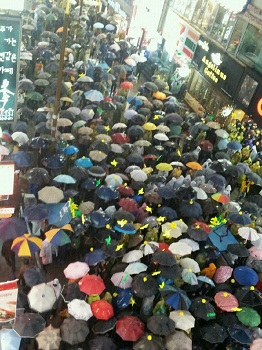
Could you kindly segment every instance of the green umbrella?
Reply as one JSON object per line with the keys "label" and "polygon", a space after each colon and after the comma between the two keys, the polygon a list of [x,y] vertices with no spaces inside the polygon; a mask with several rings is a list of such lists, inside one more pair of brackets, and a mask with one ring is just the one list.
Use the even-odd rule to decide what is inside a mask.
{"label": "green umbrella", "polygon": [[251,308],[247,307],[243,307],[241,311],[237,312],[236,315],[239,321],[243,324],[249,327],[257,327],[261,322],[261,318],[257,311]]}
{"label": "green umbrella", "polygon": [[39,93],[34,91],[32,92],[27,95],[28,99],[35,101],[43,101],[44,97]]}

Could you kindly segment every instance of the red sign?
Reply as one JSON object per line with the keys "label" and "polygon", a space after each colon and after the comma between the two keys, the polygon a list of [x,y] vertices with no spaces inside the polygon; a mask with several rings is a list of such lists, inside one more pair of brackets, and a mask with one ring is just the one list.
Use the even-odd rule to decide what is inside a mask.
{"label": "red sign", "polygon": [[261,97],[257,104],[257,111],[260,117],[261,116],[262,118],[262,99]]}

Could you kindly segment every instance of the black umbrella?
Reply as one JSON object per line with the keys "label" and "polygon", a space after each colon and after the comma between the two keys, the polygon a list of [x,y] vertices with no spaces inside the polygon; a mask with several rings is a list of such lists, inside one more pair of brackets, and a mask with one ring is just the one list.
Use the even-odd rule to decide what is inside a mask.
{"label": "black umbrella", "polygon": [[110,145],[109,147],[108,143],[100,141],[101,140],[97,140],[92,143],[91,148],[93,150],[97,150],[102,152],[106,154],[108,154],[110,150]]}
{"label": "black umbrella", "polygon": [[156,280],[150,275],[146,273],[140,273],[134,277],[132,283],[132,287],[134,292],[137,296],[142,298],[145,297],[149,297],[155,295],[158,291],[158,284]]}
{"label": "black umbrella", "polygon": [[70,168],[69,167],[68,174],[73,177],[78,181],[80,181],[87,178],[88,177],[88,173],[86,168],[78,166],[74,166]]}
{"label": "black umbrella", "polygon": [[161,265],[167,266],[170,267],[176,264],[177,264],[177,262],[173,254],[170,254],[170,253],[166,251],[162,251],[160,250],[152,255],[152,262],[157,263]]}
{"label": "black umbrella", "polygon": [[141,126],[137,125],[136,125],[129,127],[127,130],[127,134],[130,136],[139,138],[143,136],[144,132],[144,130]]}
{"label": "black umbrella", "polygon": [[182,201],[180,205],[180,212],[182,216],[187,217],[192,217],[196,218],[202,215],[202,209],[200,204],[192,200],[188,201]]}
{"label": "black umbrella", "polygon": [[216,322],[222,326],[226,328],[233,324],[238,324],[240,323],[235,313],[231,312],[232,313],[226,312],[222,313],[218,313],[216,318]]}
{"label": "black umbrella", "polygon": [[247,257],[249,256],[249,252],[247,248],[244,246],[238,243],[234,243],[236,244],[231,244],[227,245],[227,251],[230,253],[239,257]]}
{"label": "black umbrella", "polygon": [[174,279],[179,278],[181,277],[182,269],[179,264],[173,264],[175,265],[168,267],[170,266],[165,266],[159,265],[157,270],[161,272],[161,276],[164,278],[169,279]]}
{"label": "black umbrella", "polygon": [[45,326],[46,323],[44,319],[40,314],[32,313],[26,313],[24,314],[19,316],[15,318],[15,320],[13,328],[21,338],[33,338],[37,335],[44,330]]}
{"label": "black umbrella", "polygon": [[105,176],[106,174],[105,170],[100,166],[92,166],[87,170],[88,172],[88,174],[94,177],[96,177],[100,178]]}
{"label": "black umbrella", "polygon": [[144,162],[144,158],[138,153],[132,152],[134,153],[129,154],[127,157],[128,162],[131,163],[135,164],[139,164]]}
{"label": "black umbrella", "polygon": [[12,131],[15,132],[22,132],[27,134],[28,128],[28,124],[26,122],[18,120],[13,126],[12,124]]}
{"label": "black umbrella", "polygon": [[216,318],[216,312],[215,308],[210,302],[211,300],[205,297],[206,298],[200,297],[196,297],[198,298],[193,299],[190,308],[190,310],[194,316],[194,317],[208,321]]}
{"label": "black umbrella", "polygon": [[41,187],[41,186],[46,185],[50,182],[50,178],[49,174],[47,170],[43,168],[39,168],[37,167],[31,169],[26,172],[25,177],[29,182],[30,183],[35,184]]}
{"label": "black umbrella", "polygon": [[86,178],[81,184],[81,188],[85,189],[86,190],[92,190],[96,189],[96,180],[93,178]]}
{"label": "black umbrella", "polygon": [[156,92],[158,91],[158,87],[155,83],[151,82],[145,82],[144,85],[149,91]]}
{"label": "black umbrella", "polygon": [[67,284],[63,287],[62,294],[63,297],[66,302],[69,302],[75,299],[85,300],[86,294],[80,291],[78,283],[69,283],[71,284]]}
{"label": "black umbrella", "polygon": [[262,305],[262,293],[258,290],[253,287],[241,287],[243,288],[238,288],[235,293],[235,297],[238,299],[240,307],[245,306],[253,307],[257,307]]}
{"label": "black umbrella", "polygon": [[[136,342],[135,342],[133,346],[133,350],[166,350],[164,339],[163,339],[160,337],[146,333]],[[128,348],[125,349],[128,350]]]}
{"label": "black umbrella", "polygon": [[221,343],[225,342],[224,341],[228,336],[228,334],[225,328],[221,326],[217,323],[213,323],[213,324],[203,327],[200,328],[200,332],[203,339],[212,344]]}
{"label": "black umbrella", "polygon": [[100,320],[97,322],[95,324],[92,328],[93,333],[96,334],[105,334],[111,330],[113,330],[115,327],[117,319],[114,317],[113,317],[108,320],[104,321],[105,320]]}
{"label": "black umbrella", "polygon": [[117,240],[111,240],[110,245],[107,244],[107,243],[102,246],[102,248],[105,252],[106,255],[112,257],[116,258],[121,257],[125,254],[126,251],[121,241]]}
{"label": "black umbrella", "polygon": [[191,153],[183,153],[180,158],[180,161],[184,164],[189,163],[187,162],[192,162],[197,161],[197,156],[195,154]]}
{"label": "black umbrella", "polygon": [[163,198],[165,199],[169,199],[174,198],[176,194],[175,190],[167,186],[162,186],[157,189],[157,193]]}
{"label": "black umbrella", "polygon": [[57,154],[55,154],[53,155],[42,159],[42,164],[46,167],[50,169],[58,169],[62,168],[65,164],[66,163],[66,159],[63,155]]}
{"label": "black umbrella", "polygon": [[130,121],[134,124],[142,126],[140,125],[143,125],[146,121],[146,117],[142,114],[135,114],[135,115],[131,117]]}
{"label": "black umbrella", "polygon": [[29,146],[30,147],[34,149],[41,149],[48,148],[50,143],[50,141],[46,139],[39,137],[35,137],[31,139],[28,144]]}
{"label": "black umbrella", "polygon": [[92,339],[88,341],[88,349],[91,350],[117,350],[117,347],[111,338],[106,336],[97,336]]}
{"label": "black umbrella", "polygon": [[261,211],[261,206],[260,208],[257,204],[250,202],[248,198],[247,198],[245,202],[242,205],[242,211],[246,212],[247,213],[251,214],[257,217],[260,215]]}
{"label": "black umbrella", "polygon": [[175,332],[175,322],[167,316],[161,315],[155,315],[148,318],[147,323],[147,327],[153,334],[163,336],[167,336],[170,334]]}

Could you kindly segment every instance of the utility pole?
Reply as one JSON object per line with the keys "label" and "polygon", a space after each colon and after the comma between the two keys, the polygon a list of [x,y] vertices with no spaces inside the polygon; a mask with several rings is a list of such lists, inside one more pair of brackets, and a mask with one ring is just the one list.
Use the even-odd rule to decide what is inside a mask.
{"label": "utility pole", "polygon": [[83,0],[80,0],[80,5],[79,16],[83,15],[82,14],[83,4]]}
{"label": "utility pole", "polygon": [[61,87],[63,74],[64,64],[64,56],[66,44],[67,34],[69,19],[70,0],[67,0],[66,5],[65,13],[64,14],[63,27],[62,38],[60,54],[59,66],[58,70],[57,83],[55,101],[54,109],[52,117],[51,138],[50,150],[54,152],[55,146],[55,142],[56,138],[55,138],[57,126],[57,121],[60,108]]}

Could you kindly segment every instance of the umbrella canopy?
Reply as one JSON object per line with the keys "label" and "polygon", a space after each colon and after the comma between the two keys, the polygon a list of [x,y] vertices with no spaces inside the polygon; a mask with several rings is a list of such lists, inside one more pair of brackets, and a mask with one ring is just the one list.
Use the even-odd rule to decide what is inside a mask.
{"label": "umbrella canopy", "polygon": [[115,286],[123,289],[130,288],[132,284],[132,278],[128,273],[124,272],[117,272],[112,275],[111,280]]}
{"label": "umbrella canopy", "polygon": [[241,285],[248,286],[252,286],[256,285],[259,279],[257,274],[252,268],[245,266],[239,266],[235,268],[233,272],[234,279]]}
{"label": "umbrella canopy", "polygon": [[19,236],[22,236],[27,230],[27,228],[25,220],[21,218],[15,217],[14,216],[10,218],[4,218],[0,220],[0,237],[2,241],[11,240],[9,239],[14,239]]}
{"label": "umbrella canopy", "polygon": [[221,343],[223,343],[225,339],[226,339],[228,335],[225,328],[216,323],[200,328],[201,335],[203,339],[212,344]]}
{"label": "umbrella canopy", "polygon": [[2,328],[0,332],[0,349],[3,350],[8,350],[6,349],[13,350],[18,350],[20,346],[21,339],[19,335],[12,329],[4,328]]}
{"label": "umbrella canopy", "polygon": [[133,290],[135,294],[139,297],[149,297],[155,294],[158,290],[158,286],[157,282],[151,275],[144,273],[140,273],[133,278],[132,285]]}
{"label": "umbrella canopy", "polygon": [[234,312],[237,307],[238,309],[239,304],[238,301],[235,296],[230,293],[222,291],[215,294],[214,300],[217,306],[222,310],[228,312]]}
{"label": "umbrella canopy", "polygon": [[261,318],[257,311],[249,307],[242,307],[242,310],[236,313],[236,315],[239,321],[243,324],[249,327],[258,327],[261,322]]}
{"label": "umbrella canopy", "polygon": [[105,288],[105,286],[102,278],[98,276],[94,275],[86,275],[79,281],[80,291],[81,291],[88,295],[98,294],[99,295],[102,293]]}
{"label": "umbrella canopy", "polygon": [[61,340],[60,333],[60,329],[55,328],[50,324],[49,326],[45,328],[42,332],[40,332],[36,338],[36,340],[38,344],[39,349],[43,349],[50,350],[58,349],[60,345]]}
{"label": "umbrella canopy", "polygon": [[75,299],[74,299],[69,303],[68,304],[68,313],[73,316],[76,320],[82,320],[87,321],[91,316],[92,318],[93,314],[90,305],[83,300]]}
{"label": "umbrella canopy", "polygon": [[70,263],[64,271],[64,274],[66,278],[71,279],[78,279],[84,276],[88,273],[90,269],[88,265],[85,263],[77,261],[78,262]]}
{"label": "umbrella canopy", "polygon": [[12,250],[19,256],[33,256],[31,255],[41,250],[42,245],[42,241],[40,238],[29,235],[31,234],[25,233],[23,236],[15,238],[11,247]]}
{"label": "umbrella canopy", "polygon": [[45,329],[45,322],[44,318],[40,315],[35,313],[25,313],[21,315],[17,317],[16,317],[13,328],[16,333],[22,338],[33,338]]}
{"label": "umbrella canopy", "polygon": [[176,331],[176,332],[166,337],[166,349],[169,350],[174,350],[172,349],[181,350],[191,350],[192,348],[192,339],[188,336],[187,336],[185,332],[181,331]]}
{"label": "umbrella canopy", "polygon": [[31,309],[32,309],[40,313],[45,312],[51,310],[53,306],[56,301],[56,296],[53,288],[44,283],[43,283],[32,287],[28,295],[28,301]]}
{"label": "umbrella canopy", "polygon": [[175,332],[175,327],[176,329],[175,323],[172,319],[166,316],[162,315],[155,315],[148,318],[147,323],[147,327],[153,334],[163,336],[167,336],[170,334]]}
{"label": "umbrella canopy", "polygon": [[60,228],[54,229],[48,230],[50,231],[45,232],[45,237],[46,235],[47,240],[55,245],[60,246],[70,243],[71,241],[69,237],[64,231],[65,230],[67,230],[73,232],[72,226],[69,224],[63,226]]}
{"label": "umbrella canopy", "polygon": [[39,191],[38,192],[38,199],[43,202],[46,203],[58,203],[64,199],[64,195],[63,191],[54,186],[45,186],[44,188]]}
{"label": "umbrella canopy", "polygon": [[123,340],[128,341],[136,341],[144,334],[145,326],[143,322],[137,317],[133,316],[128,316],[126,315],[118,320],[116,323],[116,332]]}
{"label": "umbrella canopy", "polygon": [[171,311],[170,314],[170,319],[174,321],[177,329],[180,329],[185,331],[190,329],[194,327],[195,323],[195,319],[191,314],[189,311],[176,310],[178,311]]}
{"label": "umbrella canopy", "polygon": [[60,327],[61,333],[61,339],[67,343],[71,344],[69,345],[74,345],[85,341],[86,338],[89,333],[89,329],[87,324],[85,321],[81,320],[77,320],[73,317],[69,317],[64,320],[62,326]]}
{"label": "umbrella canopy", "polygon": [[108,302],[104,300],[98,300],[91,303],[91,307],[94,317],[100,320],[108,320],[112,317],[114,316],[114,310],[111,304]]}

